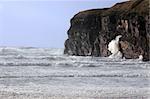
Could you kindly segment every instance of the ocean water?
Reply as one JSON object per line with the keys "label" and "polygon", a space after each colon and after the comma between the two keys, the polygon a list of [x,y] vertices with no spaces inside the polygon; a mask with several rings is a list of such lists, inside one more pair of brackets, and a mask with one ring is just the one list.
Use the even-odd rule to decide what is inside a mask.
{"label": "ocean water", "polygon": [[0,99],[33,99],[64,99],[119,99],[150,99],[150,62],[143,62],[137,59],[113,59],[105,57],[97,57],[85,56],[87,57],[79,56],[71,56],[63,55],[63,49],[38,48],[26,47],[22,47],[18,48],[14,47],[0,47]]}

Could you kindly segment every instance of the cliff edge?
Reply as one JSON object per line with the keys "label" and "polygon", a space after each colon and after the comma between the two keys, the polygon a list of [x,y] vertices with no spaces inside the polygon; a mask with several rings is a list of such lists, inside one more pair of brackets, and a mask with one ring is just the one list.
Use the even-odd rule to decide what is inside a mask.
{"label": "cliff edge", "polygon": [[82,56],[97,56],[106,57],[110,55],[110,53],[108,50],[108,43],[118,35],[122,35],[122,37],[120,40],[120,50],[123,54],[123,58],[124,57],[128,59],[135,59],[139,58],[140,55],[143,55],[143,60],[148,61],[146,60],[150,60],[150,16],[149,12],[150,12],[149,0],[132,0],[130,1],[118,3],[113,6],[110,8],[98,9],[94,9],[80,12],[74,16],[71,20],[71,25],[69,30],[68,31],[68,38],[65,42],[65,47],[64,54]]}

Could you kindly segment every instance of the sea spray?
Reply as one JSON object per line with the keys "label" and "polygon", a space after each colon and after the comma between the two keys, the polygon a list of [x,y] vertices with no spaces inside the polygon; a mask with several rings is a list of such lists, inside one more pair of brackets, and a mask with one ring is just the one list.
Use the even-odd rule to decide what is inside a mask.
{"label": "sea spray", "polygon": [[108,57],[111,58],[122,58],[122,53],[120,52],[119,43],[119,39],[123,36],[119,35],[117,36],[116,37],[116,38],[111,41],[108,45],[108,49],[112,54]]}

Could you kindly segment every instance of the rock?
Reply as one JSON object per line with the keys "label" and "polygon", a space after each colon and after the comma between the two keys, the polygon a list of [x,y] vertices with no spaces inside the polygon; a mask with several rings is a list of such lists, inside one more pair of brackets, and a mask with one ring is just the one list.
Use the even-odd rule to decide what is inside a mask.
{"label": "rock", "polygon": [[122,37],[120,40],[120,50],[124,57],[128,59],[137,59],[141,55],[143,56],[143,60],[150,60],[150,28],[149,1],[147,0],[133,0],[129,1],[115,4],[114,6],[110,8],[100,9],[94,9],[80,12],[74,16],[71,20],[71,26],[69,30],[68,31],[68,38],[65,43],[65,47],[64,54],[72,55],[85,56],[97,56],[106,57],[110,55],[110,53],[108,50],[108,43],[118,35],[122,35]]}

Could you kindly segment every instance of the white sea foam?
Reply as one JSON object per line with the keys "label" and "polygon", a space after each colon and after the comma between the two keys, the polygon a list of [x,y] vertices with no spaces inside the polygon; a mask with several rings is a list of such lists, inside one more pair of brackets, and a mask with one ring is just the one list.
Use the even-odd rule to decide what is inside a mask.
{"label": "white sea foam", "polygon": [[84,97],[87,99],[90,97],[106,97],[106,99],[109,94],[109,97],[125,97],[133,99],[135,98],[132,96],[136,96],[135,99],[141,99],[141,97],[147,97],[150,95],[149,90],[150,84],[149,86],[150,80],[150,62],[143,62],[138,60],[132,59],[128,60],[126,59],[122,59],[102,57],[94,57],[86,56],[88,57],[76,56],[69,56],[63,55],[63,49],[57,49],[27,48],[5,48],[0,48],[5,50],[0,50],[0,99],[5,94],[5,98],[7,95],[14,97],[14,94],[19,97],[20,95],[25,97],[26,96],[31,96],[31,99],[38,95],[37,93],[44,97],[51,96],[64,96],[72,98],[72,97],[77,98]]}

